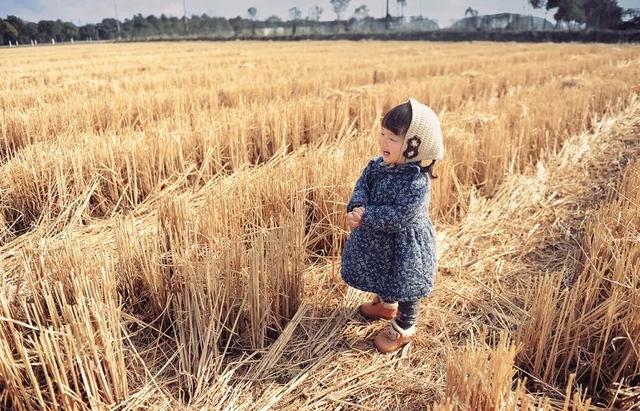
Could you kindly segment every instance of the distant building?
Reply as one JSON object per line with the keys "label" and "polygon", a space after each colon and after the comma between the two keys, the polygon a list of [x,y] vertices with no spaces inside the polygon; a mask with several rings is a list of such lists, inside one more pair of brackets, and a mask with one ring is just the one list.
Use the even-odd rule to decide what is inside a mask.
{"label": "distant building", "polygon": [[457,21],[447,29],[454,30],[481,31],[504,30],[519,31],[542,30],[551,30],[555,28],[555,25],[546,19],[534,16],[509,13],[502,13],[498,14],[467,17]]}

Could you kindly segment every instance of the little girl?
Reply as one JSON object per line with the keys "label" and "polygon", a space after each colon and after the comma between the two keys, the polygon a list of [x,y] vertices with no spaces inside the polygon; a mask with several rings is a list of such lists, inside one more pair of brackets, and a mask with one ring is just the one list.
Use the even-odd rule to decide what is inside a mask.
{"label": "little girl", "polygon": [[406,102],[395,107],[384,116],[379,140],[381,155],[371,160],[356,183],[352,196],[347,206],[347,223],[353,230],[343,250],[341,275],[345,282],[355,288],[377,294],[372,302],[361,305],[358,311],[367,318],[392,320],[390,324],[373,339],[378,350],[385,353],[395,351],[410,341],[415,333],[420,300],[428,295],[432,290],[436,268],[436,246],[435,231],[428,215],[429,196],[433,165],[444,156],[443,138],[438,118],[430,108],[412,98]]}

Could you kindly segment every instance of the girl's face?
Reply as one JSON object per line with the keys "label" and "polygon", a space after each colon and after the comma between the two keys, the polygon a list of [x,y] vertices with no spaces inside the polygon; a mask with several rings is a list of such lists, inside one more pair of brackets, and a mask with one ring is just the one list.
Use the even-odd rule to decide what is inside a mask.
{"label": "girl's face", "polygon": [[390,164],[394,164],[398,163],[401,159],[401,150],[404,140],[404,136],[399,136],[393,133],[389,130],[381,126],[381,132],[379,142],[382,156],[385,163]]}

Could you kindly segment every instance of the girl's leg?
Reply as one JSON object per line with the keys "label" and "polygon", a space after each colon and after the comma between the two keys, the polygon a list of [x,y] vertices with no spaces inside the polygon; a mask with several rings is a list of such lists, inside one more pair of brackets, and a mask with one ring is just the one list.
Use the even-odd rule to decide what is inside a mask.
{"label": "girl's leg", "polygon": [[398,312],[397,316],[395,320],[398,325],[402,328],[406,330],[416,325],[418,319],[420,300],[413,300],[415,301],[398,302]]}

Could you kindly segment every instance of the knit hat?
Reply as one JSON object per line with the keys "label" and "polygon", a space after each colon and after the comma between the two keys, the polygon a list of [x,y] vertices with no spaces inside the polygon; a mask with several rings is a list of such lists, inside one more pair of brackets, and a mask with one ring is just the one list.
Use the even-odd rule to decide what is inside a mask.
{"label": "knit hat", "polygon": [[412,116],[411,123],[406,133],[403,145],[401,149],[403,160],[400,162],[413,162],[425,160],[441,160],[444,156],[444,151],[443,138],[439,119],[432,109],[416,100],[409,97],[412,111]]}

